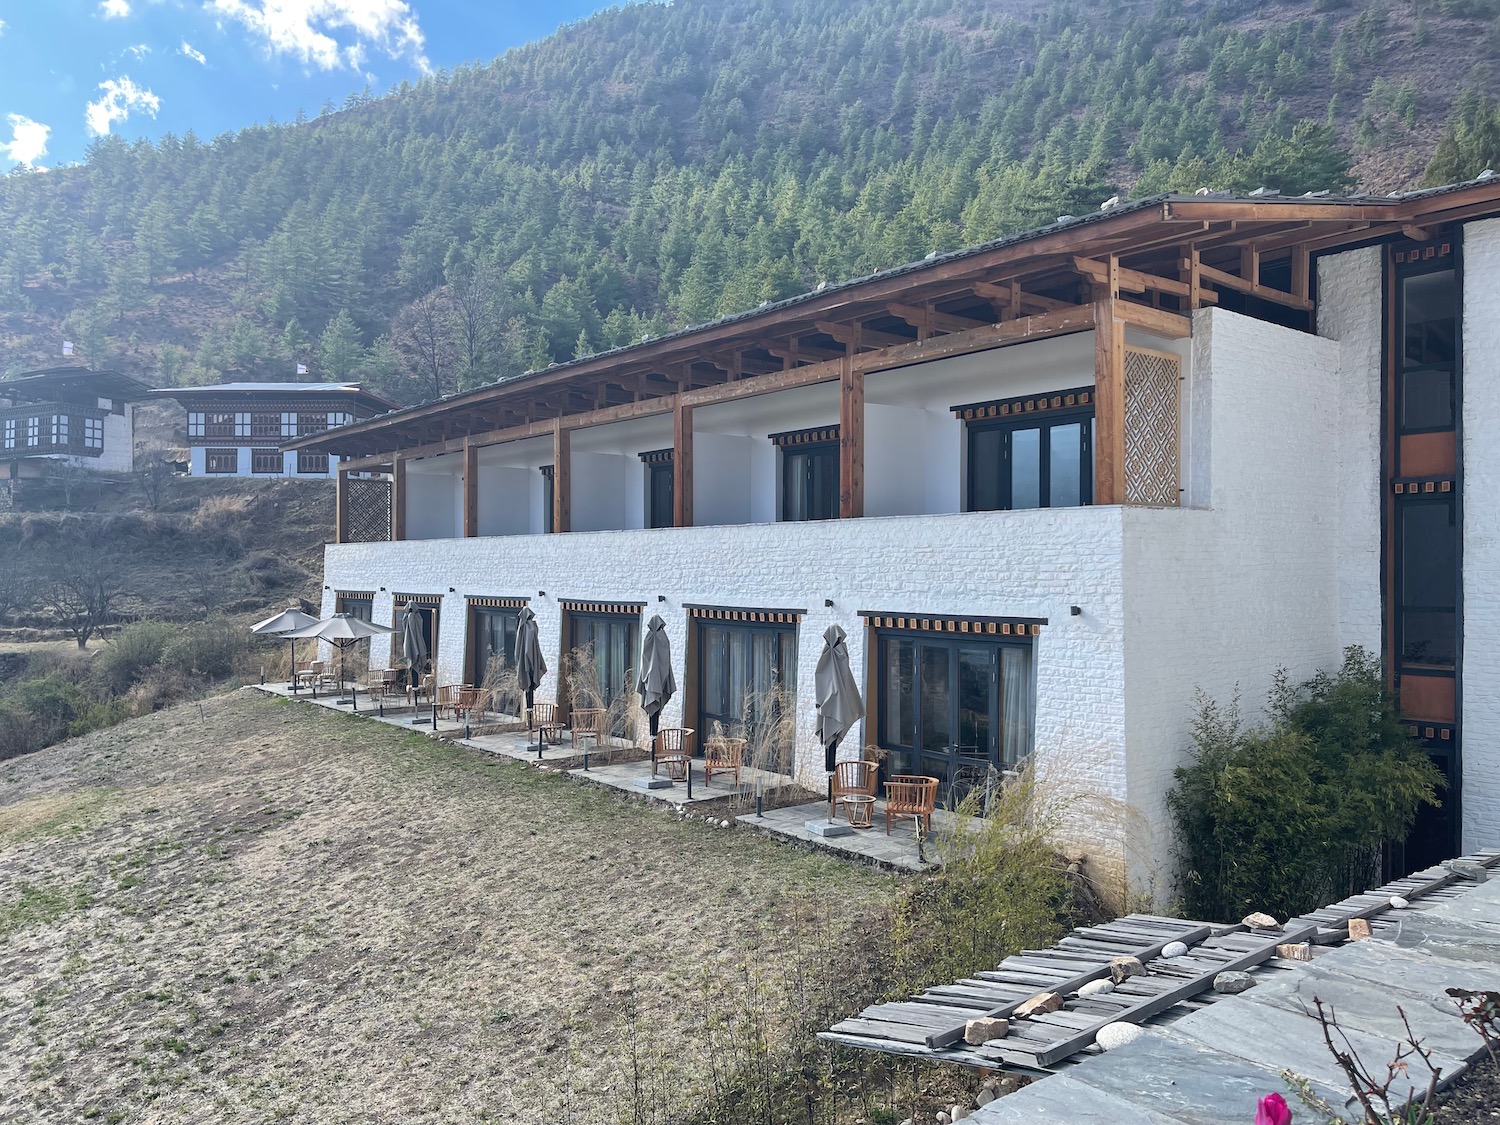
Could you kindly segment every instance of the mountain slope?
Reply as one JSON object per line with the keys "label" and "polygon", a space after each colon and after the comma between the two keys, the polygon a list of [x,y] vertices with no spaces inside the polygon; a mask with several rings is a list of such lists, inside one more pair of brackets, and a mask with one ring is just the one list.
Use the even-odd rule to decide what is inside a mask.
{"label": "mountain slope", "polygon": [[[93,363],[113,363],[165,383],[279,375],[298,361],[331,378],[361,375],[402,400],[425,398],[629,340],[1094,207],[1112,193],[1212,186],[1393,190],[1416,180],[1454,107],[1487,121],[1487,67],[1496,53],[1495,0],[1453,0],[1396,8],[1337,0],[1078,6],[1022,0],[680,0],[610,10],[482,67],[465,68],[289,126],[257,126],[206,144],[191,136],[131,146],[111,137],[94,145],[84,166],[0,180],[0,338],[9,370],[52,357],[66,334]],[[1461,172],[1487,154],[1485,139],[1447,163]]]}

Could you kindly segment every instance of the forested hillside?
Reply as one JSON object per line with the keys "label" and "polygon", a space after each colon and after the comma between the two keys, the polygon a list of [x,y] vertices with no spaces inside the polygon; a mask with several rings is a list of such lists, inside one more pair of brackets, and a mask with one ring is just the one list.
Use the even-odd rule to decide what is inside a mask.
{"label": "forested hillside", "polygon": [[1080,5],[1016,0],[680,0],[612,9],[520,51],[375,98],[366,93],[289,125],[270,123],[211,140],[167,135],[154,145],[102,138],[82,166],[0,179],[0,365],[12,372],[54,358],[65,335],[91,363],[114,365],[162,384],[286,376],[299,361],[324,378],[362,377],[403,402],[424,399],[1015,230],[1095,208],[1110,195],[1208,187],[1389,190],[1472,175],[1500,156],[1491,61],[1500,55],[1500,0],[1191,2]]}

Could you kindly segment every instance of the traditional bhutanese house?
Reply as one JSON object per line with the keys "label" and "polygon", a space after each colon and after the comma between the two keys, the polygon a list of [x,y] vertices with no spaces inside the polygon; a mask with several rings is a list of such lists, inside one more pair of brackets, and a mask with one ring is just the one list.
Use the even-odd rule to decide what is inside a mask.
{"label": "traditional bhutanese house", "polygon": [[[400,604],[419,609],[434,640],[439,682],[476,682],[510,635],[519,606],[535,610],[549,662],[591,640],[613,691],[624,690],[649,615],[664,617],[681,686],[663,719],[705,731],[754,717],[756,693],[777,682],[795,697],[797,778],[821,791],[824,759],[814,735],[814,671],[826,627],[841,625],[870,710],[844,746],[883,745],[887,771],[936,775],[946,795],[1032,754],[1101,798],[1087,842],[1149,880],[1169,855],[1165,794],[1188,747],[1196,693],[1261,702],[1278,667],[1297,679],[1337,666],[1346,645],[1379,652],[1411,726],[1451,783],[1441,809],[1425,816],[1397,866],[1407,869],[1500,841],[1500,442],[1491,439],[1500,401],[1500,179],[1388,197],[1171,196],[1150,198],[888,271],[288,444],[299,454],[338,454],[337,541],[325,549],[326,609],[358,597],[386,624]],[[553,673],[538,695],[563,694]]]}
{"label": "traditional bhutanese house", "polygon": [[396,406],[356,383],[294,383],[244,382],[157,390],[151,395],[176,400],[187,410],[186,441],[189,452],[189,473],[196,476],[327,477],[333,475],[328,454],[318,449],[284,453],[281,447],[285,441],[317,434],[392,411]]}
{"label": "traditional bhutanese house", "polygon": [[31,372],[0,382],[0,479],[15,480],[46,476],[50,468],[61,464],[104,472],[129,472],[133,467],[133,403],[145,397],[149,388],[134,378],[112,371],[95,371],[80,365]]}

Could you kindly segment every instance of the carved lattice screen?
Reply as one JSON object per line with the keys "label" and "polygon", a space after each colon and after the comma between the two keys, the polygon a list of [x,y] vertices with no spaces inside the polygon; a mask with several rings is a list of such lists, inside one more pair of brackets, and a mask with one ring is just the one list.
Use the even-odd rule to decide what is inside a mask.
{"label": "carved lattice screen", "polygon": [[348,526],[345,542],[376,542],[389,541],[392,536],[392,513],[391,484],[389,480],[359,478],[351,478],[347,481],[348,497],[347,502]]}
{"label": "carved lattice screen", "polygon": [[1168,353],[1127,347],[1124,360],[1125,392],[1125,502],[1133,504],[1176,506],[1180,501],[1179,435],[1180,359]]}

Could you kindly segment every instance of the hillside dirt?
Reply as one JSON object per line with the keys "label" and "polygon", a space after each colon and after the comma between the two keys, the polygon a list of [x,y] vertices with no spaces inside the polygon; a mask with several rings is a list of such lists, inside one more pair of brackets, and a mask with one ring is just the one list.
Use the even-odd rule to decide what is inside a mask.
{"label": "hillside dirt", "polygon": [[631,1100],[669,1058],[675,1097],[706,1080],[702,1030],[719,1005],[745,986],[744,963],[773,980],[807,942],[805,910],[856,920],[886,904],[896,885],[891,878],[740,832],[682,822],[556,775],[246,690],[151,716],[0,765],[0,1043],[0,1121],[17,1125],[46,1122],[622,1122]]}

